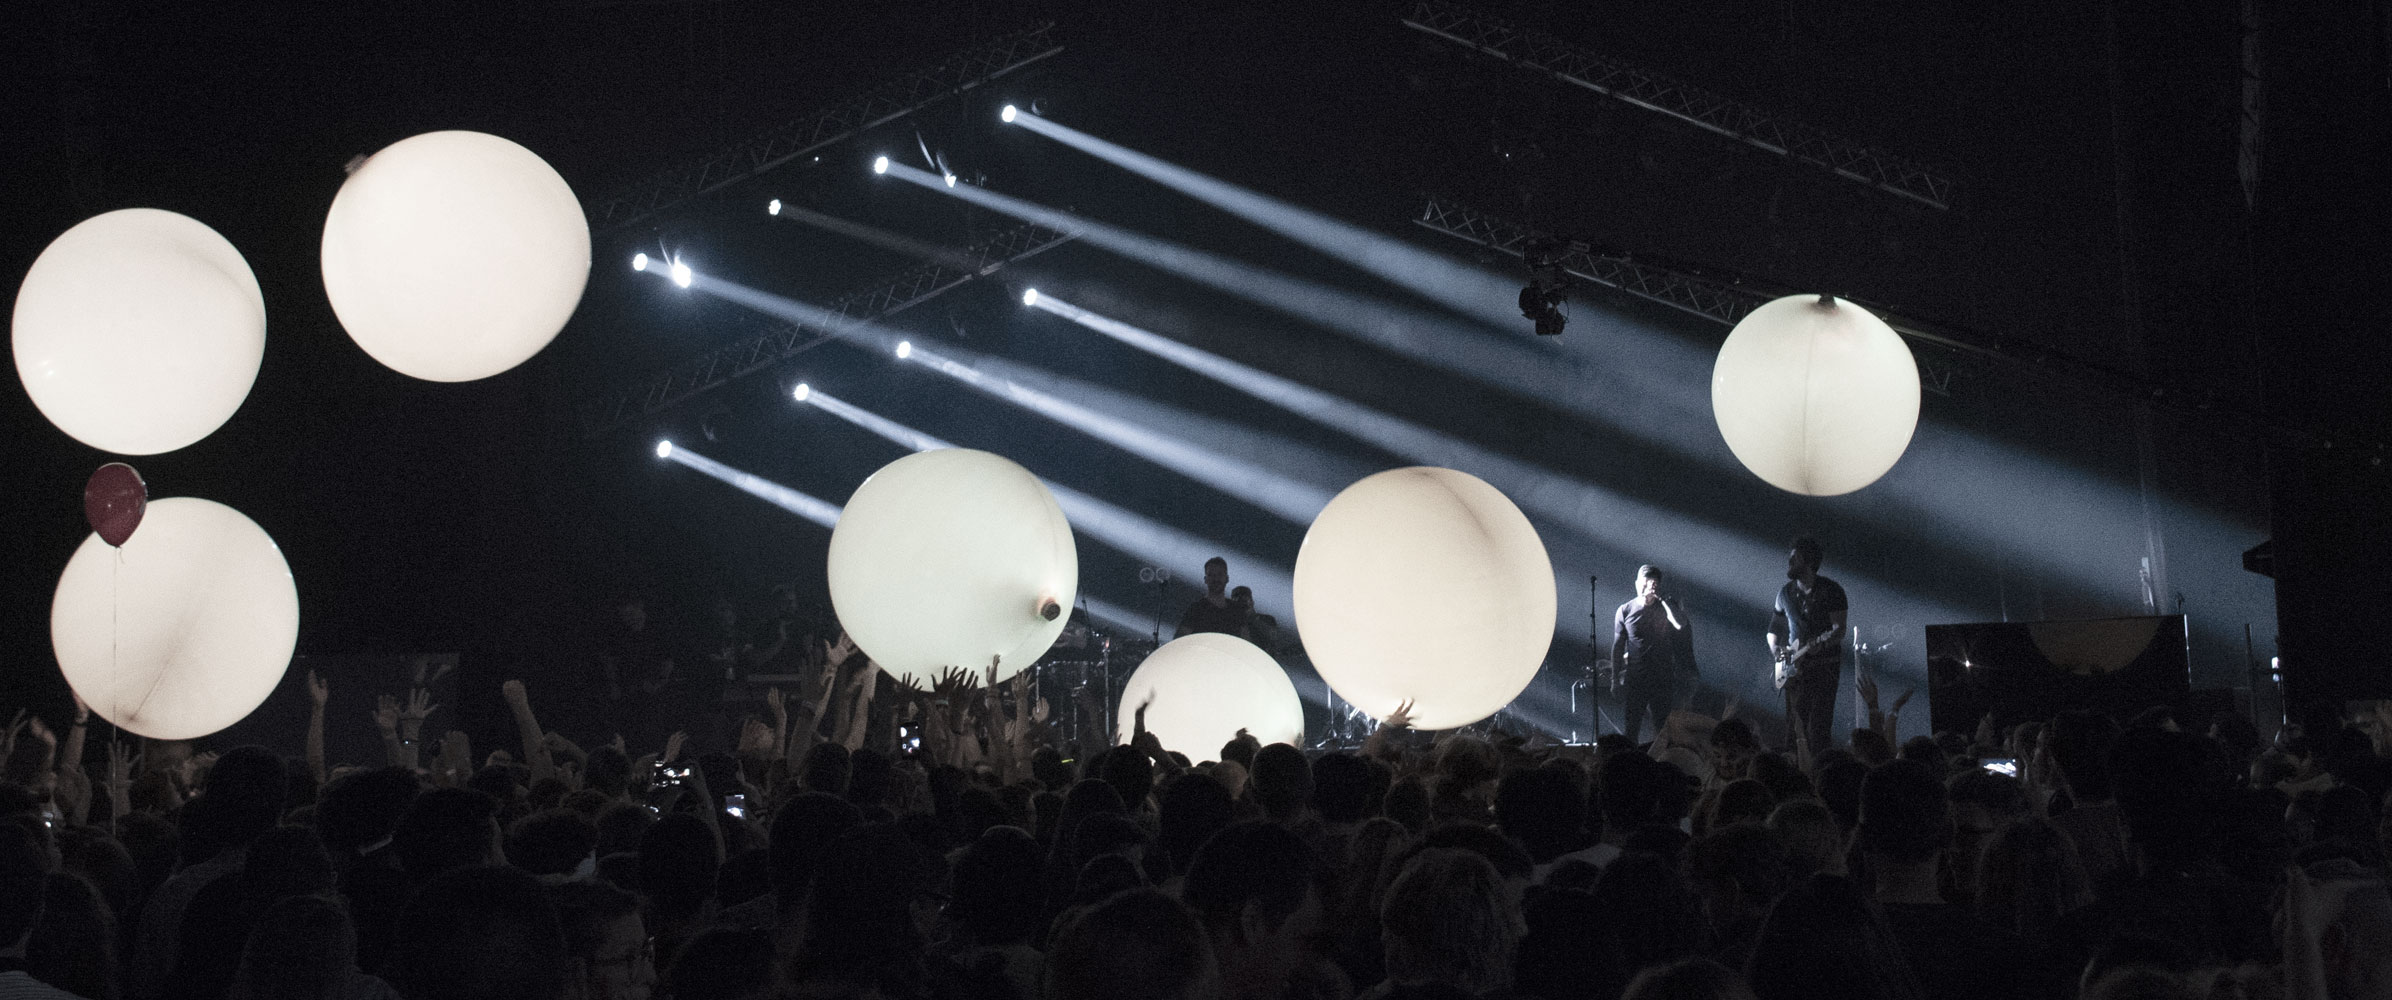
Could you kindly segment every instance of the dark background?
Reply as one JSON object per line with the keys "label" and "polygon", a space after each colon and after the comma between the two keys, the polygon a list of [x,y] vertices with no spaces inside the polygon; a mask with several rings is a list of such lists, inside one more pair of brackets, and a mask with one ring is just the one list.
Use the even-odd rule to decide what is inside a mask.
{"label": "dark background", "polygon": [[[785,397],[801,377],[857,404],[1155,518],[1291,566],[1303,525],[918,370],[835,343],[598,440],[580,435],[576,407],[725,337],[735,307],[675,291],[624,266],[633,251],[680,253],[709,273],[817,303],[897,273],[912,261],[762,214],[769,197],[956,246],[1011,224],[863,170],[875,152],[908,158],[918,134],[987,187],[1425,309],[1423,301],[1055,143],[995,124],[998,105],[1037,99],[1055,121],[1468,261],[1472,248],[1407,225],[1431,190],[1552,232],[1801,287],[1836,291],[2009,343],[2009,359],[1921,358],[1958,366],[1949,395],[1929,395],[1910,454],[1882,482],[1842,499],[1777,493],[1737,467],[1708,419],[1707,374],[1724,328],[1596,288],[1578,288],[1568,337],[1541,344],[1608,416],[1388,355],[1082,245],[1063,247],[898,315],[893,326],[1328,450],[1364,470],[1405,462],[1014,304],[1026,284],[1673,513],[1671,522],[1540,524],[1563,582],[1561,632],[1623,600],[1638,562],[1675,564],[1695,610],[1707,678],[1764,706],[1759,637],[1789,535],[1818,532],[1885,671],[1923,680],[1922,626],[1938,622],[2187,613],[2195,687],[2247,687],[2250,663],[2276,653],[2277,593],[2238,558],[2265,537],[2383,540],[2384,482],[2365,454],[2384,434],[2383,110],[2382,5],[2325,4],[2262,34],[2273,103],[2255,197],[2241,175],[2246,37],[2240,4],[2032,1],[1995,7],[1877,3],[1482,4],[1613,56],[1947,168],[1966,183],[1951,211],[1927,209],[1572,87],[1460,52],[1401,26],[1402,4],[1122,4],[416,3],[378,8],[141,2],[23,3],[0,15],[0,275],[21,276],[51,237],[93,213],[141,205],[192,214],[243,250],[265,291],[269,344],[252,396],[222,430],[181,452],[133,459],[157,496],[205,496],[246,512],[279,541],[300,587],[302,654],[464,653],[462,704],[497,719],[496,682],[519,671],[541,692],[587,690],[589,650],[620,594],[648,593],[660,622],[688,635],[719,597],[759,611],[767,585],[788,582],[822,615],[825,531],[651,454],[657,436],[836,503],[897,448]],[[511,137],[548,159],[585,199],[785,122],[986,38],[1054,19],[1064,55],[634,228],[597,234],[583,306],[552,347],[514,372],[462,386],[416,382],[374,364],[334,323],[315,264],[322,219],[350,157],[434,128],[473,128]],[[0,703],[65,709],[47,638],[48,593],[82,533],[79,486],[106,457],[55,431],[13,381],[0,391],[0,485],[12,504],[0,574]],[[1133,609],[1155,602],[1134,580],[1142,560],[1081,537],[1083,591]],[[2372,576],[2313,542],[2306,585],[2364,607]],[[1585,645],[1564,642],[1523,706],[1553,725]],[[2324,494],[2269,476],[2337,441],[2348,460]],[[2085,385],[2043,354],[2098,361],[2165,396]],[[2361,679],[2344,626],[2317,625],[2314,662]],[[371,707],[363,681],[335,689],[336,726]],[[1192,597],[1198,566],[1177,566],[1173,607]],[[2146,606],[2138,572],[2152,558],[2159,607]],[[1475,261],[1526,280],[1516,260]]]}

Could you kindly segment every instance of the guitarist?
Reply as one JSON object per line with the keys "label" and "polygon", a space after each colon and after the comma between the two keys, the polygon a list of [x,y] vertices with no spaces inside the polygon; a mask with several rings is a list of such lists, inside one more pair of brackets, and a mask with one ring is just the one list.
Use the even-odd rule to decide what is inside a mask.
{"label": "guitarist", "polygon": [[1832,746],[1832,722],[1842,662],[1840,641],[1846,633],[1848,602],[1844,589],[1831,579],[1818,575],[1824,554],[1818,541],[1807,535],[1794,539],[1790,546],[1786,584],[1778,592],[1767,640],[1774,660],[1776,685],[1783,691],[1789,736],[1798,754],[1814,755]]}

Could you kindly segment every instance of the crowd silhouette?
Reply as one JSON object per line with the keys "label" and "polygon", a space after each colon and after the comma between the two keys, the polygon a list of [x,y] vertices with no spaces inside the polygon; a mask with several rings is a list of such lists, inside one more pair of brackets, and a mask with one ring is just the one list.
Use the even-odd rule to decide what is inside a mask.
{"label": "crowd silhouette", "polygon": [[[2183,719],[2162,708],[2124,721],[2086,713],[1910,739],[1864,727],[1825,747],[1766,748],[1746,720],[1673,713],[1646,746],[1615,734],[1583,748],[1499,733],[1417,733],[1393,715],[1359,749],[1313,750],[1241,738],[1196,761],[1140,730],[1124,745],[1059,731],[1029,681],[958,668],[924,691],[895,683],[846,642],[805,639],[818,649],[768,651],[804,673],[715,744],[674,733],[581,746],[543,725],[524,683],[502,687],[517,743],[476,758],[460,732],[427,741],[428,692],[372,693],[383,759],[335,764],[322,759],[332,683],[311,677],[312,725],[284,748],[85,741],[90,719],[17,718],[0,752],[0,1000],[739,1000],[743,998],[1187,998],[1191,1000],[1809,998],[2352,998],[2392,998],[2392,895],[2386,894],[2392,707],[2313,713],[2266,741],[2242,718]],[[657,676],[628,657],[606,675],[618,695]]]}

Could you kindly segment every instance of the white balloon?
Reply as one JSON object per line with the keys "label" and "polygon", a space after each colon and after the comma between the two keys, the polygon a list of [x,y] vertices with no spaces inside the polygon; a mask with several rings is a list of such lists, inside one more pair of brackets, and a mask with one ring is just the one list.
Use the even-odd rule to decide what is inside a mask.
{"label": "white balloon", "polygon": [[1153,700],[1144,721],[1166,750],[1179,751],[1194,760],[1212,759],[1243,728],[1264,743],[1301,744],[1304,731],[1303,704],[1284,670],[1267,652],[1234,635],[1207,632],[1189,634],[1164,645],[1143,661],[1122,687],[1118,713],[1119,739],[1126,744],[1134,733],[1136,708]]}
{"label": "white balloon", "polygon": [[1877,480],[1901,458],[1916,427],[1920,404],[1920,382],[1916,363],[1903,339],[1878,317],[1851,303],[1809,295],[1779,298],[1755,309],[1736,325],[1718,353],[1712,380],[1712,402],[1718,429],[1739,461],[1759,478],[1783,490],[1804,495],[1831,496],[1853,492]]}
{"label": "white balloon", "polygon": [[170,498],[149,502],[139,530],[118,550],[94,534],[79,547],[60,577],[50,618],[54,651],[65,678],[93,711],[128,731],[158,739],[189,739],[214,733],[245,718],[275,689],[290,662],[298,627],[298,599],[287,563],[272,539],[245,515],[227,506],[197,498]]}
{"label": "white balloon", "polygon": [[1403,702],[1413,702],[1411,718],[1422,729],[1454,728],[1487,718],[1519,696],[1541,667],[1556,625],[1557,596],[1549,556],[1532,524],[1499,490],[1466,473],[1435,467],[1412,467],[1377,473],[1352,484],[1329,503],[1307,531],[1295,566],[1294,597],[1297,621],[1313,663],[1336,693],[1373,717],[1383,717]]}
{"label": "white balloon", "polygon": [[120,454],[143,455],[172,451],[202,439],[224,423],[244,401],[258,373],[265,339],[265,310],[258,284],[239,251],[211,228],[185,216],[157,209],[123,209],[90,218],[61,234],[39,256],[21,284],[13,315],[12,345],[18,374],[41,413],[67,434],[93,447]]}
{"label": "white balloon", "polygon": [[1021,671],[1052,646],[1076,597],[1076,549],[1071,528],[1050,492],[1029,471],[1000,456],[970,449],[939,449],[907,455],[883,467],[856,489],[835,526],[828,550],[828,586],[838,621],[864,653],[899,678],[928,686],[948,667],[961,667],[983,678],[992,655],[1001,657],[1000,680]]}
{"label": "white balloon", "polygon": [[468,130],[420,134],[387,147],[354,169],[336,197],[326,220],[320,257],[326,290],[342,326],[369,355],[398,372],[429,381],[466,382],[505,372],[542,350],[570,318],[582,295],[590,264],[590,236],[580,204],[565,181],[540,157],[507,139]]}

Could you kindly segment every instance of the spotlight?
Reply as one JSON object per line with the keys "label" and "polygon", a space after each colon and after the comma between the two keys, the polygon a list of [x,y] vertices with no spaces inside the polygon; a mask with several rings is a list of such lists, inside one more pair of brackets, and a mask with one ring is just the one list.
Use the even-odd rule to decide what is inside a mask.
{"label": "spotlight", "polygon": [[643,252],[638,252],[633,256],[631,266],[635,272],[644,272],[647,268],[649,261],[648,255]]}
{"label": "spotlight", "polygon": [[1036,306],[1039,296],[1038,291],[1034,288],[1026,289],[1022,298],[1024,306],[1032,307]]}
{"label": "spotlight", "polygon": [[810,394],[810,386],[806,383],[801,382],[796,385],[793,391],[793,400],[800,402],[807,400]]}
{"label": "spotlight", "polygon": [[658,459],[669,459],[673,450],[673,444],[668,440],[660,440],[655,448]]}
{"label": "spotlight", "polygon": [[684,263],[676,261],[671,264],[670,274],[671,278],[676,285],[683,288],[688,288],[692,284],[693,276],[691,269]]}
{"label": "spotlight", "polygon": [[910,358],[913,349],[910,341],[900,341],[895,350],[895,356],[901,360]]}
{"label": "spotlight", "polygon": [[767,210],[769,215],[777,216],[781,210],[782,204],[780,200],[776,198],[769,202]]}
{"label": "spotlight", "polygon": [[957,176],[951,173],[948,173],[943,175],[945,184],[949,188],[955,188],[958,179]]}
{"label": "spotlight", "polygon": [[1017,110],[1014,105],[1008,104],[1003,107],[1000,117],[1002,122],[1006,123],[1010,123],[1014,122],[1017,116]]}
{"label": "spotlight", "polygon": [[1560,308],[1567,296],[1568,281],[1561,261],[1565,248],[1551,241],[1541,240],[1527,247],[1524,255],[1531,269],[1531,281],[1519,294],[1518,305],[1523,317],[1534,321],[1536,334],[1540,336],[1560,336],[1568,320]]}
{"label": "spotlight", "polygon": [[887,156],[881,156],[876,158],[872,165],[872,169],[875,174],[886,174],[890,162]]}

